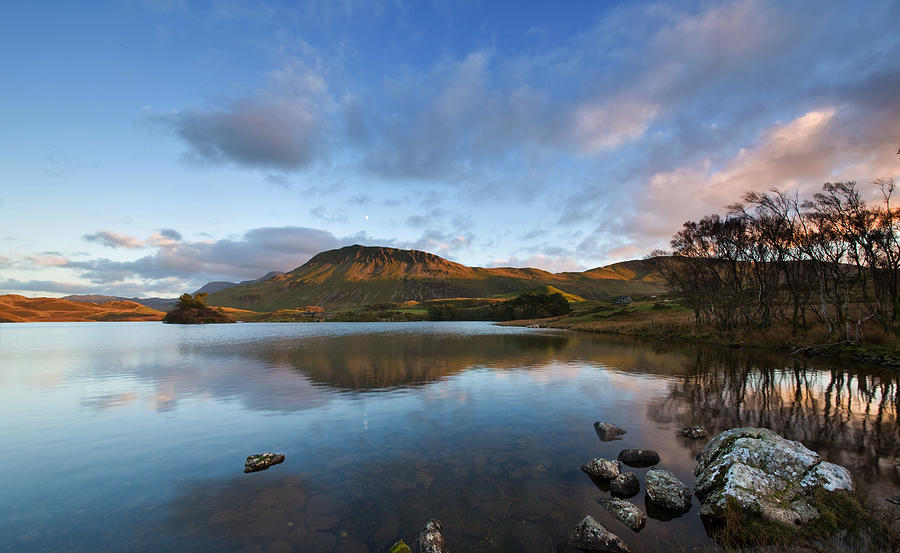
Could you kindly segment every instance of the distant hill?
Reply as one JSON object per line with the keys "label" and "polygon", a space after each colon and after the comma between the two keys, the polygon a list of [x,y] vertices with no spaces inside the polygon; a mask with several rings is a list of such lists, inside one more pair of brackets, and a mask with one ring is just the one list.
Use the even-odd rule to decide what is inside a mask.
{"label": "distant hill", "polygon": [[641,260],[625,262],[582,272],[552,273],[534,268],[486,268],[465,266],[423,251],[355,245],[319,253],[300,267],[262,282],[236,285],[210,294],[206,302],[211,305],[263,311],[318,305],[330,310],[334,310],[385,302],[420,301],[445,298],[485,298],[522,292],[549,285],[585,299],[609,299],[622,295],[653,295],[666,291],[663,281],[652,272],[649,262]]}
{"label": "distant hill", "polygon": [[[125,297],[102,295],[69,295],[60,299],[68,300],[78,302],[101,303],[115,301],[126,301],[135,302],[153,309],[165,312],[172,310],[176,304],[179,298],[165,298],[153,297],[149,298]],[[276,271],[272,271],[257,279],[243,281],[239,283],[221,281],[209,282],[193,293],[211,293],[223,290],[234,286],[262,282],[283,273]]]}
{"label": "distant hill", "polygon": [[217,292],[236,286],[262,282],[284,273],[277,271],[272,271],[256,279],[243,281],[238,283],[223,281],[219,281],[209,282],[194,292],[194,294],[199,293],[205,293],[210,294]]}
{"label": "distant hill", "polygon": [[19,295],[0,295],[0,322],[20,322],[57,321],[61,322],[74,321],[158,321],[163,319],[164,313],[132,301],[110,301],[99,303],[76,301],[59,298],[29,298]]}
{"label": "distant hill", "polygon": [[114,301],[126,301],[138,303],[152,309],[165,312],[171,310],[177,302],[177,298],[160,298],[156,297],[146,298],[130,298],[114,296],[98,295],[69,295],[62,298],[69,301],[95,303],[102,303]]}

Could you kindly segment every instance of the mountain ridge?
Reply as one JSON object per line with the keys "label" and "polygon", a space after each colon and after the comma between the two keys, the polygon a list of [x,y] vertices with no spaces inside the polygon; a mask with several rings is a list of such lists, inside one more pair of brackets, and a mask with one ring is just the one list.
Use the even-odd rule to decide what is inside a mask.
{"label": "mountain ridge", "polygon": [[633,260],[579,272],[552,273],[540,269],[504,267],[494,268],[470,267],[421,250],[408,250],[379,246],[363,246],[357,244],[319,253],[295,269],[262,282],[239,285],[212,293],[207,300],[210,305],[265,311],[313,305],[318,305],[330,310],[344,309],[368,304],[466,297],[480,298],[520,292],[542,286],[550,286],[589,299],[608,299],[623,295],[653,295],[667,291],[662,280],[653,273],[650,261]]}

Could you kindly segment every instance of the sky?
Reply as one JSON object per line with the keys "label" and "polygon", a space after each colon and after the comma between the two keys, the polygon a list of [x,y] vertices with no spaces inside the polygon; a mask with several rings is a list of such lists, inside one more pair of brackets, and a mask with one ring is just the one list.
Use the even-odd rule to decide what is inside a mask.
{"label": "sky", "polygon": [[825,182],[853,180],[872,198],[875,178],[900,177],[900,1],[872,1],[565,2],[315,0],[311,2],[100,0],[93,2],[19,2],[4,8],[0,36],[0,292],[46,297],[79,294],[174,296],[215,280],[238,281],[296,268],[320,251],[355,244],[421,249],[467,265],[535,267],[555,272],[583,270],[646,255],[666,245],[685,221],[720,212],[749,190],[783,189],[809,196]]}

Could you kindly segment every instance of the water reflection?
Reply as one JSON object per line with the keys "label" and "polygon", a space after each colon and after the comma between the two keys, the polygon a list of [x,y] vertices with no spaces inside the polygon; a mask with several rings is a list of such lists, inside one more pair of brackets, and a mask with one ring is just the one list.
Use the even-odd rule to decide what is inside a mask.
{"label": "water reflection", "polygon": [[[900,493],[893,467],[900,449],[897,374],[758,353],[608,339],[585,334],[497,328],[485,324],[335,325],[230,325],[220,328],[177,328],[164,325],[69,325],[15,328],[14,347],[0,349],[0,443],[31,454],[29,471],[0,473],[0,551],[193,550],[383,552],[398,536],[412,542],[427,517],[442,518],[454,551],[566,551],[567,531],[588,512],[622,536],[635,551],[678,551],[710,545],[695,508],[672,521],[650,518],[644,531],[635,535],[593,501],[608,494],[578,469],[592,457],[614,458],[624,448],[654,448],[663,457],[660,465],[690,484],[701,443],[677,436],[680,426],[702,423],[713,432],[736,426],[766,426],[819,451],[886,496]],[[243,475],[243,457],[266,449],[287,453],[287,462],[262,473]],[[613,422],[629,431],[617,442],[599,442],[592,426],[595,419]],[[631,500],[645,509],[643,492]],[[97,462],[112,452],[114,463]],[[647,469],[634,469],[642,481]]]}
{"label": "water reflection", "polygon": [[894,465],[900,455],[900,423],[897,418],[899,397],[897,372],[859,366],[813,364],[807,359],[708,349],[695,349],[692,371],[672,383],[667,396],[651,403],[647,410],[647,417],[661,423],[702,424],[714,432],[734,427],[753,426],[770,428],[791,439],[800,441],[829,460],[850,467],[856,477],[871,483],[894,478]]}

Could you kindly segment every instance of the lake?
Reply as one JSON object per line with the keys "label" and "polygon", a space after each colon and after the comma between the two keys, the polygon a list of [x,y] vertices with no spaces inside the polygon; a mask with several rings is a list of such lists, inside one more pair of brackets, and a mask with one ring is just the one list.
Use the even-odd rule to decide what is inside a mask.
{"label": "lake", "polygon": [[[900,455],[897,372],[751,351],[659,344],[558,331],[494,326],[488,323],[346,323],[183,326],[142,323],[0,323],[0,451],[5,465],[0,475],[0,551],[202,551],[383,553],[400,536],[412,545],[427,518],[441,518],[450,551],[567,551],[567,532],[589,513],[638,551],[683,551],[711,544],[699,519],[696,497],[691,511],[670,521],[649,517],[646,528],[636,534],[606,513],[594,500],[607,495],[578,468],[593,457],[614,458],[623,447],[658,450],[664,467],[692,486],[695,458],[705,443],[679,437],[680,427],[700,423],[714,433],[737,426],[764,426],[803,443],[829,460],[846,466],[875,502],[900,493],[894,466]],[[287,454],[285,462],[261,473],[243,474],[244,457],[267,451]],[[600,442],[592,426],[596,420],[612,421],[628,431],[621,441]],[[644,509],[643,492],[631,500]],[[641,479],[648,469],[633,469]]]}

